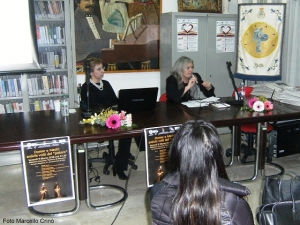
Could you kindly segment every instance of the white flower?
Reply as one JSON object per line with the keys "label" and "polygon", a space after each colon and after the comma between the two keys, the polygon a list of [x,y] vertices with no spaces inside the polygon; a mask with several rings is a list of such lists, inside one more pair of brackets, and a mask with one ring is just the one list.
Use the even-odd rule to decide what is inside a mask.
{"label": "white flower", "polygon": [[126,116],[125,123],[126,128],[127,127],[131,127],[132,125],[132,114],[127,114]]}
{"label": "white flower", "polygon": [[257,112],[260,112],[264,111],[264,103],[261,101],[256,101],[253,105],[253,110]]}

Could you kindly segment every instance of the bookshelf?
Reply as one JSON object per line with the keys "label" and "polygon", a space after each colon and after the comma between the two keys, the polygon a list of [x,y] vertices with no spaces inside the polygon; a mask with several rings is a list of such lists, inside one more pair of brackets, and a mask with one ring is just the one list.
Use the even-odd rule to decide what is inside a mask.
{"label": "bookshelf", "polygon": [[75,57],[72,51],[75,47],[74,33],[74,26],[73,22],[74,14],[74,0],[53,0],[49,1],[39,0],[34,0],[34,8],[39,59],[39,65],[47,71],[43,74],[28,74],[0,76],[0,114],[44,110],[54,110],[54,106],[53,101],[57,99],[61,99],[63,95],[68,95],[69,99],[69,104],[71,108],[76,107],[77,94],[76,86]]}

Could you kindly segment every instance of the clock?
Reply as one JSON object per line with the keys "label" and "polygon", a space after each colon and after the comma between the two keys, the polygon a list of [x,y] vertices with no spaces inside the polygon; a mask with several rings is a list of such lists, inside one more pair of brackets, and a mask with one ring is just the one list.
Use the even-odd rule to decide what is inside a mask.
{"label": "clock", "polygon": [[242,45],[245,50],[252,56],[256,58],[263,58],[268,56],[277,48],[278,44],[278,33],[275,28],[268,24],[264,22],[256,22],[252,24],[251,24],[242,36]]}

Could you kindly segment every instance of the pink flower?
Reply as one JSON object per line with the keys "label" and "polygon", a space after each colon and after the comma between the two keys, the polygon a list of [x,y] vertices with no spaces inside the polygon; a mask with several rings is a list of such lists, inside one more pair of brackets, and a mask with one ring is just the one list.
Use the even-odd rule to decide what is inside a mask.
{"label": "pink flower", "polygon": [[126,118],[126,111],[124,111],[122,110],[119,115],[121,120],[125,120]]}
{"label": "pink flower", "polygon": [[112,114],[106,121],[106,125],[108,128],[115,129],[119,128],[121,125],[121,121],[120,116],[116,114]]}
{"label": "pink flower", "polygon": [[261,101],[257,101],[255,102],[254,102],[253,106],[253,110],[257,112],[261,112],[264,111],[264,103]]}
{"label": "pink flower", "polygon": [[258,101],[258,98],[254,97],[255,98],[251,98],[248,103],[248,106],[251,108],[253,108],[253,104],[257,101]]}
{"label": "pink flower", "polygon": [[273,110],[273,106],[272,102],[268,101],[265,101],[264,104],[265,109],[268,111]]}

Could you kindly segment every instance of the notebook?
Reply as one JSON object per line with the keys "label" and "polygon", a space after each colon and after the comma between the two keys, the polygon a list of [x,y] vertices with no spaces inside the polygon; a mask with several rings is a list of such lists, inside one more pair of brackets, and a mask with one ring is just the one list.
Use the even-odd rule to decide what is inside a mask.
{"label": "notebook", "polygon": [[145,88],[127,89],[123,89],[119,90],[119,99],[118,110],[124,110],[129,113],[139,111],[150,111],[155,109],[156,105],[158,91],[158,87],[151,87],[149,88]]}

